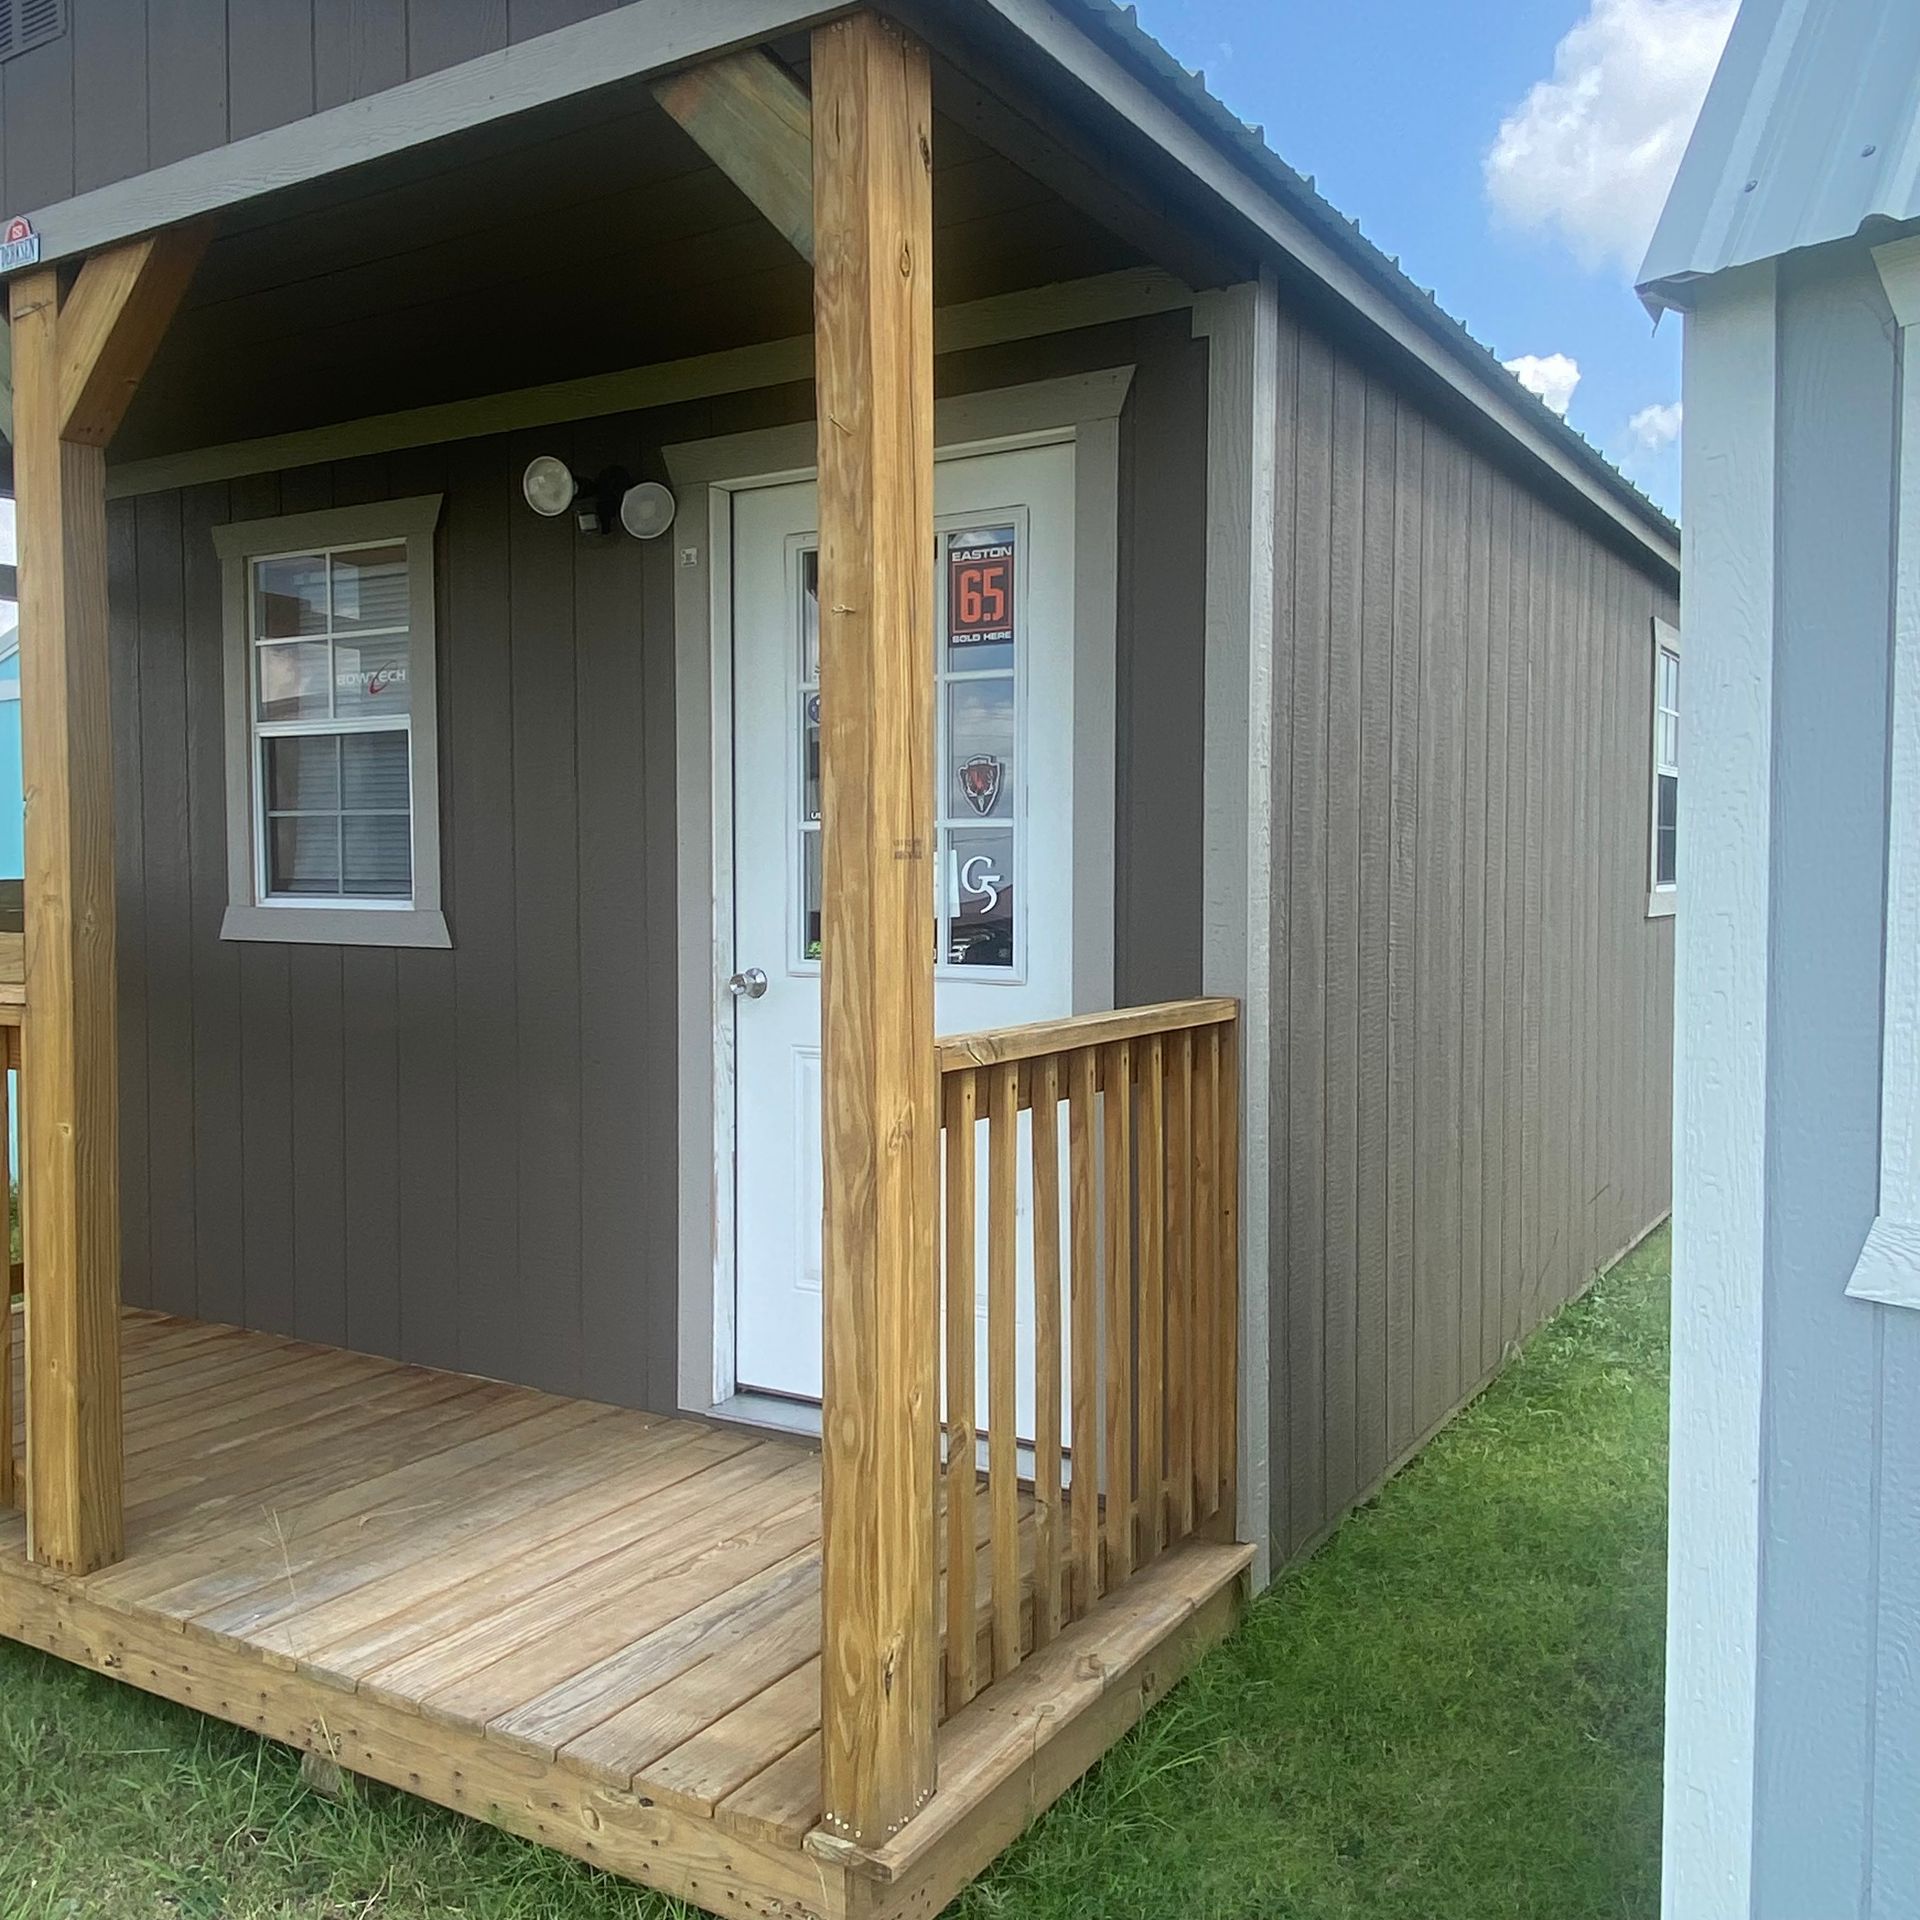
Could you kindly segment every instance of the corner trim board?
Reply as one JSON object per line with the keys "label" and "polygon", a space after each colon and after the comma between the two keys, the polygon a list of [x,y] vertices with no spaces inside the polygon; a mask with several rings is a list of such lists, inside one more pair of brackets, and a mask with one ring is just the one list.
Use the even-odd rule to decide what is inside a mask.
{"label": "corner trim board", "polygon": [[1897,322],[1900,381],[1892,650],[1888,841],[1886,866],[1879,1186],[1878,1211],[1847,1284],[1847,1294],[1861,1300],[1920,1311],[1920,239],[1908,239],[1875,249],[1873,255]]}
{"label": "corner trim board", "polygon": [[1275,433],[1278,368],[1278,288],[1270,267],[1256,281],[1197,299],[1193,333],[1208,340],[1203,909],[1203,989],[1241,1002],[1240,1353],[1238,1538],[1255,1542],[1251,1578],[1256,1593],[1271,1579],[1273,1526],[1269,1443],[1270,1237],[1268,1089],[1272,1070],[1270,953],[1273,874],[1271,783],[1273,754]]}
{"label": "corner trim board", "polygon": [[1680,820],[1710,827],[1715,858],[1691,863],[1686,913],[1677,916],[1673,1357],[1663,1911],[1670,1916],[1746,1916],[1752,1907],[1760,1634],[1770,988],[1778,325],[1774,268],[1771,263],[1723,275],[1686,320],[1684,385],[1688,419],[1683,481],[1688,510],[1681,624],[1688,641],[1692,737],[1713,747],[1691,755]]}

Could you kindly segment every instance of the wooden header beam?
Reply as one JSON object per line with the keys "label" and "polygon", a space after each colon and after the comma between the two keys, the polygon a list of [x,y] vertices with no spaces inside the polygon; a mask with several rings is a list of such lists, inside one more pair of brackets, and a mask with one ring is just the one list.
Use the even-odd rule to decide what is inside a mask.
{"label": "wooden header beam", "polygon": [[167,234],[118,246],[88,260],[64,298],[57,268],[38,267],[10,283],[20,599],[23,788],[25,792],[25,986],[30,1025],[22,1053],[22,1180],[25,1265],[34,1276],[26,1311],[29,1555],[67,1574],[92,1572],[123,1553],[115,923],[104,450],[178,302],[205,242],[198,234]]}
{"label": "wooden header beam", "polygon": [[939,1679],[935,1608],[938,1089],[933,1042],[933,385],[930,77],[926,50],[872,14],[816,28],[812,45],[823,798],[822,1055],[824,1122],[823,1698],[824,1824],[835,1835],[871,1847],[894,1835],[933,1792]]}

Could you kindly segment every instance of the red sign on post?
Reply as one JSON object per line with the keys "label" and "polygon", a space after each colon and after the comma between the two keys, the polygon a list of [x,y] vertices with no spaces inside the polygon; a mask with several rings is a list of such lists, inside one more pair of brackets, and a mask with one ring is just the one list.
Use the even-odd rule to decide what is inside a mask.
{"label": "red sign on post", "polygon": [[988,644],[1009,645],[1014,639],[1014,546],[1011,541],[975,546],[954,546],[949,550],[948,635],[950,645],[955,649]]}

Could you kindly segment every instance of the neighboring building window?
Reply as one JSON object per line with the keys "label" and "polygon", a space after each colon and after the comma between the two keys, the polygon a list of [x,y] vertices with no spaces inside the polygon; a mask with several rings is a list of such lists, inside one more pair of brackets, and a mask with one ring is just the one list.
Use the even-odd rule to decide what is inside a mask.
{"label": "neighboring building window", "polygon": [[436,496],[224,526],[214,534],[225,569],[230,899],[223,937],[335,944],[442,946],[449,944],[440,899],[434,644],[433,535],[441,500]]}
{"label": "neighboring building window", "polygon": [[1671,912],[1677,894],[1678,800],[1680,769],[1680,638],[1677,628],[1657,618],[1653,624],[1654,636],[1651,840],[1651,912]]}

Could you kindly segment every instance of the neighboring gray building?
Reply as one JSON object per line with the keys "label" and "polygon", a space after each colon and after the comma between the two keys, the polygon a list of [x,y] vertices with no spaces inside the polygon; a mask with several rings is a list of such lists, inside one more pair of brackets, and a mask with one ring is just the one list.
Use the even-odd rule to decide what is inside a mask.
{"label": "neighboring gray building", "polygon": [[1686,315],[1684,465],[1687,772],[1680,815],[1689,875],[1679,923],[1673,1423],[1665,1908],[1677,1920],[1909,1920],[1920,1911],[1920,10],[1909,0],[1746,0],[1643,270],[1643,294]]}

